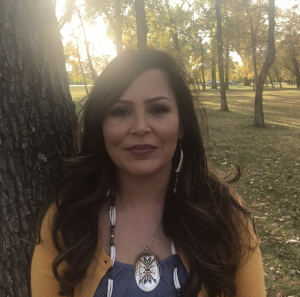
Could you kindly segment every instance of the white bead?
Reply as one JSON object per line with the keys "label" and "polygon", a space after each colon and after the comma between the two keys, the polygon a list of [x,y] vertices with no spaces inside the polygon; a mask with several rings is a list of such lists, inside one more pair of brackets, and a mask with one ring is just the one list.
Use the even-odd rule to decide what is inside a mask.
{"label": "white bead", "polygon": [[108,286],[107,297],[111,297],[112,296],[113,288],[113,280],[112,279],[108,279]]}
{"label": "white bead", "polygon": [[174,270],[173,276],[175,288],[178,289],[180,289],[181,288],[178,277],[177,270],[177,266]]}

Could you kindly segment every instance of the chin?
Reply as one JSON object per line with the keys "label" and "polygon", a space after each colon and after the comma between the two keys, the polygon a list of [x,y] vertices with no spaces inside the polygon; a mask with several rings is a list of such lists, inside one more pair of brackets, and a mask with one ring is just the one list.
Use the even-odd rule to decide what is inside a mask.
{"label": "chin", "polygon": [[134,175],[141,177],[144,176],[144,177],[153,175],[165,171],[167,175],[171,169],[171,163],[169,164],[155,164],[152,159],[152,161],[146,162],[142,162],[144,163],[139,162],[136,164],[130,164],[130,167],[122,168],[122,171],[129,174]]}

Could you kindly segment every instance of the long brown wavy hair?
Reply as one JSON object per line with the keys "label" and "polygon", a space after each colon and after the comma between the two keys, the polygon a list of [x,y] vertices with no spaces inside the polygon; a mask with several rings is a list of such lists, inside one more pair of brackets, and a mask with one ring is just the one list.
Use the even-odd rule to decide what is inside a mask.
{"label": "long brown wavy hair", "polygon": [[[186,297],[197,296],[203,284],[209,297],[220,296],[233,296],[237,293],[234,281],[239,264],[245,253],[251,250],[249,241],[249,249],[242,248],[244,234],[251,236],[248,230],[253,227],[249,211],[237,198],[229,183],[238,180],[239,174],[230,180],[222,179],[207,163],[202,137],[194,106],[195,100],[189,88],[190,82],[174,60],[167,53],[154,50],[132,50],[124,52],[111,61],[98,78],[84,106],[78,126],[77,155],[65,161],[65,173],[57,186],[56,204],[58,209],[54,217],[52,239],[59,254],[53,262],[53,272],[61,287],[60,295],[73,296],[75,286],[83,280],[96,249],[98,238],[98,228],[99,210],[111,198],[105,194],[110,190],[118,187],[113,163],[106,150],[103,135],[102,126],[103,118],[113,103],[116,102],[133,80],[146,70],[159,69],[165,76],[177,102],[180,121],[184,131],[182,146],[184,153],[184,160],[176,195],[173,190],[175,178],[174,172],[170,179],[166,196],[162,222],[165,235],[173,241],[178,251],[183,254],[189,265],[189,276],[181,294]],[[173,173],[179,162],[180,150],[178,146],[173,158]],[[62,273],[57,272],[59,265],[66,260],[68,266]],[[205,116],[199,118],[204,122]]]}

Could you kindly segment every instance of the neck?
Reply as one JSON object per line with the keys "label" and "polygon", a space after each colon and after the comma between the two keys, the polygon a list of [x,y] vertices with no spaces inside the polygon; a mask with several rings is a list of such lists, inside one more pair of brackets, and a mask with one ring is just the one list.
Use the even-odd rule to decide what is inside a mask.
{"label": "neck", "polygon": [[140,208],[148,208],[152,209],[157,208],[162,209],[164,204],[165,198],[166,193],[169,181],[171,172],[171,168],[168,166],[161,171],[145,176],[141,176],[131,175],[125,172],[120,171],[118,172],[119,188],[119,192],[117,196],[119,195],[125,203],[127,205],[132,209]]}

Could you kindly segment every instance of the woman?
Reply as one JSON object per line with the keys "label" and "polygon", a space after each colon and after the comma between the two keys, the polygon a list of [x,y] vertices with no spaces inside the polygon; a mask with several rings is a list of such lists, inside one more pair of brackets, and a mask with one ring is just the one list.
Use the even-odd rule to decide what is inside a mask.
{"label": "woman", "polygon": [[172,58],[166,53],[152,50],[125,52],[114,59],[101,73],[85,105],[79,126],[78,156],[68,161],[68,170],[59,185],[56,203],[50,206],[43,220],[40,232],[40,243],[36,245],[32,263],[32,297],[53,297],[61,295],[80,297],[121,296],[221,296],[258,297],[265,296],[262,261],[250,215],[228,183],[220,179],[207,165],[203,144],[191,94],[184,76]]}

